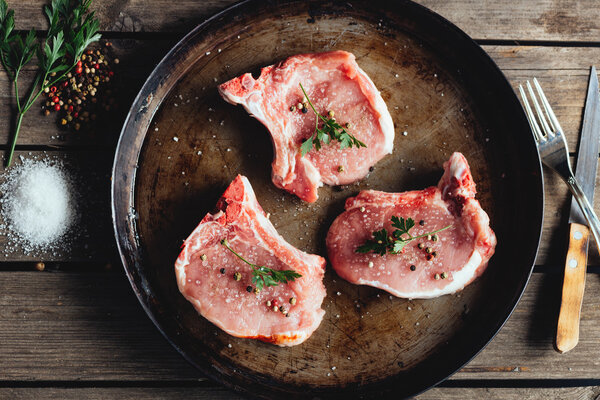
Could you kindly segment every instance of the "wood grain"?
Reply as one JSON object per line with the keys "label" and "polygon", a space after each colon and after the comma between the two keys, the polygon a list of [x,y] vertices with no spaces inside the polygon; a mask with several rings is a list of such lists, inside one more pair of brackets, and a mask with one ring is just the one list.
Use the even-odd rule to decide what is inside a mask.
{"label": "wood grain", "polygon": [[[69,166],[69,170],[76,174],[95,177],[92,179],[82,178],[87,183],[83,187],[87,194],[79,201],[86,206],[82,217],[83,229],[93,228],[96,234],[92,236],[79,236],[79,244],[72,253],[60,252],[53,254],[39,254],[25,255],[18,249],[6,249],[6,230],[0,230],[0,257],[5,262],[42,260],[47,261],[68,261],[87,260],[101,263],[116,257],[114,251],[114,239],[108,206],[101,202],[110,197],[108,181],[111,169],[113,154],[109,151],[95,152],[91,150],[81,150],[74,151],[52,151],[48,152],[34,151],[19,151],[17,157],[31,158],[51,156],[66,160]],[[546,193],[553,193],[546,196],[546,204],[544,212],[544,225],[536,265],[548,264],[555,266],[563,262],[566,251],[567,219],[570,203],[570,194],[565,184],[554,172],[544,168]],[[600,257],[593,242],[587,263],[592,266],[600,266]],[[594,202],[596,212],[600,212],[600,197],[596,196]],[[600,174],[596,179],[596,184],[600,187]],[[0,157],[4,157],[4,152],[0,151]],[[280,192],[273,187],[274,194]],[[287,240],[295,240],[292,236]],[[97,205],[90,207],[89,203]],[[415,189],[421,188],[414,185]]]}
{"label": "wood grain", "polygon": [[[419,0],[417,2],[433,10],[456,24],[474,38],[483,39],[575,41],[597,41],[600,36],[600,11],[595,0],[541,0],[516,2],[468,0],[460,1]],[[192,0],[173,2],[165,0],[135,0],[131,1],[117,0],[108,0],[102,2],[96,1],[94,6],[98,13],[103,30],[114,32],[158,32],[185,33],[211,15],[235,3],[237,0],[211,0],[199,2]],[[17,29],[46,29],[47,23],[41,11],[44,0],[22,0],[10,2],[11,7],[16,9]]]}
{"label": "wood grain", "polygon": [[[206,400],[236,400],[244,398],[223,388],[189,387],[109,387],[67,388],[51,387],[49,388],[0,388],[0,398],[15,400],[29,400],[34,398],[38,400],[54,399],[71,400],[104,400],[108,399],[131,400],[143,399],[148,400],[178,400],[183,399]],[[600,386],[583,386],[581,387],[534,388],[460,388],[452,387],[434,388],[416,397],[415,400],[459,400],[483,398],[490,400],[526,400],[549,399],[595,400],[600,392]]]}
{"label": "wood grain", "polygon": [[[161,336],[140,307],[125,277],[118,270],[114,273],[106,272],[83,273],[73,272],[0,272],[0,341],[3,345],[0,355],[0,381],[154,381],[196,381],[205,379],[181,357]],[[534,273],[528,288],[512,316],[499,333],[481,353],[451,379],[596,379],[600,364],[600,332],[597,328],[597,322],[600,317],[600,299],[593,294],[600,293],[600,275],[587,274],[587,294],[584,298],[581,322],[581,336],[579,346],[562,356],[553,350],[553,342],[560,297],[561,275],[557,273]]]}
{"label": "wood grain", "polygon": [[[535,76],[539,79],[566,134],[571,152],[576,150],[585,98],[589,68],[593,64],[600,65],[600,48],[592,47],[500,46],[482,46],[503,71],[515,89],[526,80]],[[41,100],[25,117],[19,139],[18,145],[46,145],[63,147],[84,146],[113,146],[122,126],[125,114],[138,91],[152,69],[174,43],[175,39],[155,40],[140,40],[116,39],[112,41],[115,55],[121,60],[116,76],[120,81],[119,97],[121,105],[120,112],[100,116],[100,118],[110,118],[110,123],[102,132],[86,129],[76,132],[66,132],[56,125],[54,116],[46,117],[36,110],[42,105]],[[10,121],[12,115],[12,93],[5,73],[0,69],[0,121]],[[0,127],[0,147],[9,141],[10,124],[5,124]],[[30,68],[23,73],[23,87],[34,76]],[[392,88],[380,88],[385,95]],[[269,62],[274,62],[279,59],[273,59]],[[398,111],[390,110],[393,114]]]}
{"label": "wood grain", "polygon": [[584,293],[588,250],[588,244],[590,235],[590,231],[587,226],[575,223],[569,224],[568,248],[564,270],[564,278],[562,291],[561,304],[558,321],[556,339],[556,347],[559,352],[564,353],[571,350],[577,345],[579,338],[579,325],[581,308]]}

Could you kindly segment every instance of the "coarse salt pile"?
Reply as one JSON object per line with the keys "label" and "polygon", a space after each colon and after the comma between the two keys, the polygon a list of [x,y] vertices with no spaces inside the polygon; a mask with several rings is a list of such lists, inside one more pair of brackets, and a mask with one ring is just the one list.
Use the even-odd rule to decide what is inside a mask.
{"label": "coarse salt pile", "polygon": [[73,223],[75,218],[74,203],[71,180],[65,174],[61,163],[45,159],[39,160],[23,159],[22,164],[11,168],[4,176],[5,180],[0,187],[2,193],[1,208],[1,213],[9,232],[9,241],[18,243],[26,253],[38,250],[50,250],[62,247],[59,241],[65,234]]}

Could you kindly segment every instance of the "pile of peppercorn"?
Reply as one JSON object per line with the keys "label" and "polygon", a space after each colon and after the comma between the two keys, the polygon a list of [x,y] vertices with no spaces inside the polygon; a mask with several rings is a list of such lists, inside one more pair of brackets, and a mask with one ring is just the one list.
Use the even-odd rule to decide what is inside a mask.
{"label": "pile of peppercorn", "polygon": [[53,111],[58,113],[58,125],[65,128],[71,128],[77,131],[84,125],[97,119],[99,112],[108,111],[116,107],[115,101],[112,95],[111,85],[114,74],[111,64],[119,64],[119,58],[112,58],[109,52],[111,42],[105,42],[97,49],[86,50],[76,64],[75,68],[66,75],[64,79],[44,91],[45,101],[42,107],[42,112],[48,117]]}

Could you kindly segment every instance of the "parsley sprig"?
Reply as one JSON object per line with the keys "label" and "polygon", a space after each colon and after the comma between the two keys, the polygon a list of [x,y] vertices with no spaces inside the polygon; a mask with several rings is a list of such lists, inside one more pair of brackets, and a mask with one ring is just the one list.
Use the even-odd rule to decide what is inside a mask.
{"label": "parsley sprig", "polygon": [[[45,6],[44,11],[48,19],[49,27],[46,40],[37,40],[35,30],[31,30],[25,34],[14,30],[14,10],[9,9],[5,0],[0,0],[0,61],[7,73],[14,87],[17,115],[11,143],[6,162],[6,167],[10,166],[21,125],[24,116],[44,90],[51,87],[63,79],[65,75],[73,69],[87,47],[92,43],[99,40],[101,35],[97,33],[99,28],[99,22],[93,11],[89,11],[92,0],[52,0],[50,5]],[[19,93],[19,75],[22,70],[32,59],[35,54],[39,65],[37,73],[27,95],[23,99]]]}
{"label": "parsley sprig", "polygon": [[[332,139],[340,142],[340,148],[343,149],[355,146],[358,148],[363,147],[367,147],[366,144],[359,140],[348,132],[345,128],[338,124],[334,118],[327,118],[317,112],[301,83],[300,82],[300,87],[309,105],[317,117],[315,120],[315,132],[301,144],[301,155],[304,156],[314,147],[318,151],[322,147],[321,143],[328,144]],[[323,121],[320,129],[319,127],[319,120]]]}
{"label": "parsley sprig", "polygon": [[296,277],[297,279],[303,276],[292,270],[274,270],[265,266],[261,266],[251,263],[235,251],[230,247],[227,240],[223,239],[220,243],[224,246],[241,260],[252,267],[252,272],[253,276],[252,281],[255,286],[258,290],[262,290],[265,287],[277,286],[279,282],[287,284],[290,281],[295,281]]}
{"label": "parsley sprig", "polygon": [[389,252],[391,254],[399,254],[410,241],[424,237],[443,231],[451,227],[452,225],[420,235],[414,236],[408,232],[415,226],[415,221],[411,218],[404,219],[403,217],[391,216],[392,227],[396,228],[390,236],[385,228],[378,231],[373,232],[373,239],[369,240],[357,248],[355,252],[362,253],[374,252],[382,256]]}

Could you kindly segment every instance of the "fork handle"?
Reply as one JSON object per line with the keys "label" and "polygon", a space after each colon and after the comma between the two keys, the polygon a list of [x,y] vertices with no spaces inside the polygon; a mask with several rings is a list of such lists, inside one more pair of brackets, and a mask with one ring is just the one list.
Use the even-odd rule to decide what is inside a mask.
{"label": "fork handle", "polygon": [[600,252],[600,222],[587,198],[575,178],[574,178],[572,174],[567,178],[566,182],[574,197],[578,203],[583,214],[589,225],[590,230],[595,241],[599,252]]}
{"label": "fork handle", "polygon": [[589,241],[589,228],[583,224],[571,223],[569,226],[569,244],[565,262],[561,302],[556,335],[556,350],[563,354],[572,349],[577,345],[579,338],[580,315],[584,292],[587,262],[587,253]]}

